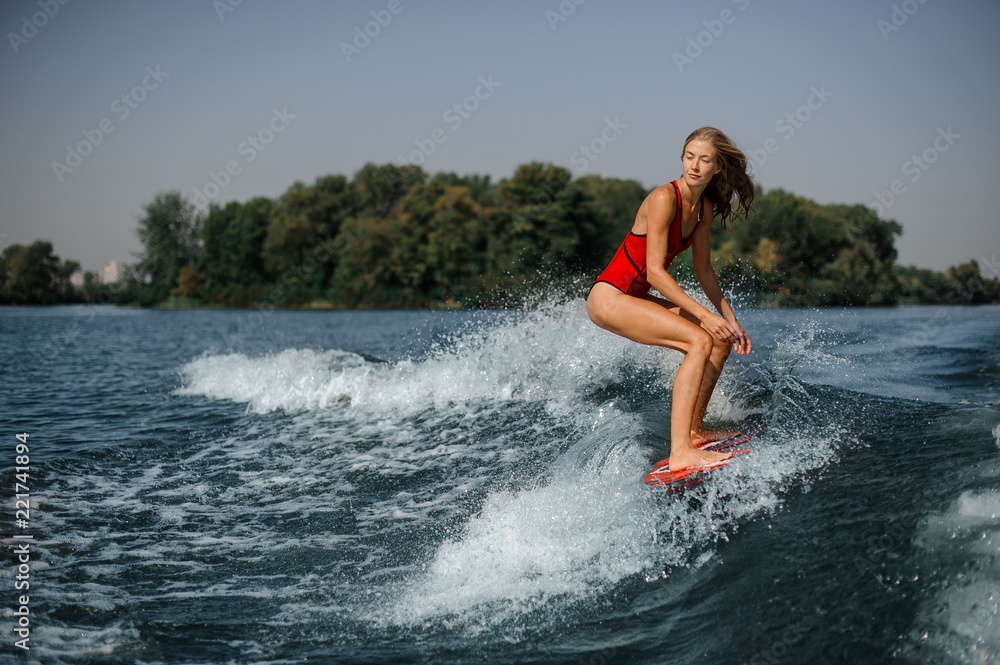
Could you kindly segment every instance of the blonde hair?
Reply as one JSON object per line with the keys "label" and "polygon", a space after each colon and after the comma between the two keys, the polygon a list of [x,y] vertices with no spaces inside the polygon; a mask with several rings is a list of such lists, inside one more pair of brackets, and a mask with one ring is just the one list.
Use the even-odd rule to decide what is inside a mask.
{"label": "blonde hair", "polygon": [[[720,170],[709,182],[706,192],[714,207],[714,213],[720,217],[724,229],[729,218],[733,216],[747,218],[751,210],[755,189],[748,167],[748,162],[743,152],[721,131],[713,127],[706,126],[693,131],[685,140],[682,157],[689,143],[694,140],[704,140],[710,142],[715,150]],[[734,195],[737,200],[735,212],[732,206]]]}

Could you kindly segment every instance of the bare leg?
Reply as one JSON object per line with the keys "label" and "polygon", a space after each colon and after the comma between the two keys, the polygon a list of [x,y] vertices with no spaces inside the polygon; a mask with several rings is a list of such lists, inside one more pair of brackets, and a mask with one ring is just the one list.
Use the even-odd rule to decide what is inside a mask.
{"label": "bare leg", "polygon": [[[677,470],[730,458],[731,454],[702,450],[694,446],[691,435],[697,405],[714,347],[713,339],[697,322],[686,317],[670,302],[654,298],[640,299],[624,294],[608,284],[599,283],[594,286],[588,299],[588,315],[600,327],[640,343],[661,346],[680,351],[686,355],[675,377],[672,394],[670,468]],[[706,387],[713,388],[718,376],[717,371]],[[717,365],[721,371],[721,359]]]}
{"label": "bare leg", "polygon": [[[706,334],[707,340],[703,340],[702,345],[687,352],[675,376],[672,394],[671,421],[670,469],[675,471],[691,466],[707,463],[705,453],[696,447],[697,443],[693,438],[696,410],[702,399],[703,388],[709,373],[711,338]],[[713,452],[708,461],[723,459],[729,456]]]}
{"label": "bare leg", "polygon": [[703,420],[707,407],[725,362],[731,350],[730,344],[719,340],[713,340],[713,349],[703,375],[698,397],[693,414],[691,428],[691,438],[694,444],[698,445],[735,436],[738,432],[727,430],[710,430],[704,427]]}
{"label": "bare leg", "polygon": [[[709,442],[722,440],[740,433],[728,430],[710,430],[704,427],[703,420],[706,410],[724,365],[731,351],[731,343],[712,338],[712,348],[710,356],[703,373],[698,395],[692,414],[690,436],[692,443],[696,446],[703,445]],[[647,295],[646,299],[657,304],[695,324],[700,325],[699,319],[684,311],[670,301]]]}

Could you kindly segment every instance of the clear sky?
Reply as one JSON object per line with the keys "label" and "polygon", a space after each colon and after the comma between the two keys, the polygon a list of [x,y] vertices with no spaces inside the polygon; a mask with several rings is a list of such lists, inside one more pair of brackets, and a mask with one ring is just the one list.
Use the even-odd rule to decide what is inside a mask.
{"label": "clear sky", "polygon": [[262,0],[4,0],[0,5],[1,136],[0,246],[49,239],[60,257],[78,260],[87,271],[134,259],[136,216],[158,192],[176,189],[193,200],[202,192],[221,202],[279,195],[296,180],[308,183],[325,174],[353,175],[364,163],[422,162],[425,171],[490,174],[496,182],[529,160],[552,162],[575,172],[636,180],[651,188],[679,176],[683,137],[701,125],[715,125],[751,155],[757,180],[826,203],[864,203],[902,224],[900,263],[941,270],[971,258],[991,260],[1000,253],[1000,226],[995,202],[1000,110],[1000,3],[983,0],[842,0],[835,2],[728,0],[683,3],[630,0],[439,0],[290,1]]}

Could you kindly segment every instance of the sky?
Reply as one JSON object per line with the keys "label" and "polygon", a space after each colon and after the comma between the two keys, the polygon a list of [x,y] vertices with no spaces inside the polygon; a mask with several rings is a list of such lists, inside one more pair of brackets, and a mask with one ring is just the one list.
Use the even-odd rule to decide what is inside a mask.
{"label": "sky", "polygon": [[631,0],[462,0],[173,0],[4,0],[0,5],[0,115],[0,248],[47,239],[61,258],[77,260],[86,271],[135,260],[137,218],[158,193],[176,190],[200,206],[281,195],[292,184],[331,174],[351,176],[366,163],[416,163],[429,173],[488,174],[496,183],[530,160],[554,163],[575,174],[637,180],[649,189],[679,177],[683,138],[702,125],[719,127],[748,154],[758,183],[826,203],[864,204],[902,225],[898,263],[939,270],[976,258],[988,276],[999,269],[1000,229],[994,197],[1000,148],[999,3],[985,0],[862,0],[816,1],[716,0],[680,3]]}

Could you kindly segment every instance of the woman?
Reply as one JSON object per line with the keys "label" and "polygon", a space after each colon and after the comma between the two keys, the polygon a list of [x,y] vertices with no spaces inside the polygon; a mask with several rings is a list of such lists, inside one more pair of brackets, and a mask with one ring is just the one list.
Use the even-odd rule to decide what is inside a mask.
{"label": "woman", "polygon": [[[740,355],[751,351],[751,341],[722,294],[710,257],[710,232],[714,215],[719,215],[724,226],[732,215],[748,215],[755,192],[744,154],[719,130],[705,126],[688,136],[682,152],[683,178],[653,190],[639,207],[632,229],[611,262],[592,287],[587,302],[588,316],[600,327],[637,342],[680,350],[685,356],[675,376],[672,395],[670,469],[674,471],[729,458],[728,454],[699,449],[699,445],[730,436],[731,432],[707,430],[702,420],[731,345]],[[674,257],[691,246],[694,272],[705,293],[719,313],[713,313],[686,294],[666,270]],[[667,299],[647,295],[651,286]],[[735,195],[738,209],[732,210],[731,201]]]}

